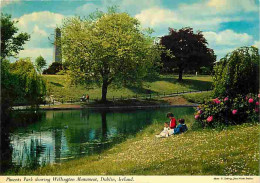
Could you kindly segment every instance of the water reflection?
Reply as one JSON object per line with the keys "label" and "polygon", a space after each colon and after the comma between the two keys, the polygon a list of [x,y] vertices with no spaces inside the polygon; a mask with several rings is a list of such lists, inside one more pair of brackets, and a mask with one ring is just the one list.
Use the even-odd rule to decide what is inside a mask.
{"label": "water reflection", "polygon": [[[42,117],[35,119],[35,122],[25,127],[19,127],[8,135],[12,149],[9,153],[11,156],[11,160],[13,165],[12,170],[14,167],[35,168],[50,163],[58,163],[85,155],[90,155],[94,153],[99,153],[114,144],[120,142],[129,136],[134,134],[142,129],[146,126],[152,123],[153,120],[163,121],[167,120],[165,117],[165,113],[173,109],[165,108],[160,109],[153,109],[124,111],[114,111],[100,110],[102,111],[84,110],[58,111],[44,111],[40,112]],[[191,114],[195,111],[191,108],[175,108],[177,117]],[[18,112],[13,116],[13,120],[15,120],[24,113]]]}

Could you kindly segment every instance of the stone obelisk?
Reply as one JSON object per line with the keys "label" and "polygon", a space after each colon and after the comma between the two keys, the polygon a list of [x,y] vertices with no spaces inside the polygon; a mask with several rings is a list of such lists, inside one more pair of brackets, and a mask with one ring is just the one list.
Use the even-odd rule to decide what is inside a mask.
{"label": "stone obelisk", "polygon": [[54,56],[53,61],[56,62],[62,62],[62,57],[61,42],[61,30],[58,28],[55,29],[54,42]]}

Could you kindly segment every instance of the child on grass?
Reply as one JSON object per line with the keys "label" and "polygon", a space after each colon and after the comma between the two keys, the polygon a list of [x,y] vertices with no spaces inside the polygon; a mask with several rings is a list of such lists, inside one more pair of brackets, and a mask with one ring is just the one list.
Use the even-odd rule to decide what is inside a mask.
{"label": "child on grass", "polygon": [[168,137],[169,135],[169,131],[170,129],[168,123],[164,123],[164,128],[162,132],[158,135],[155,136],[157,137]]}
{"label": "child on grass", "polygon": [[187,131],[188,129],[185,123],[185,120],[184,119],[180,119],[178,120],[179,124],[176,128],[175,127],[173,131],[170,131],[170,135],[174,134],[174,135],[183,133]]}
{"label": "child on grass", "polygon": [[167,112],[167,118],[171,119],[170,120],[170,129],[172,129],[176,128],[176,119],[174,117],[173,113],[169,112],[168,114]]}

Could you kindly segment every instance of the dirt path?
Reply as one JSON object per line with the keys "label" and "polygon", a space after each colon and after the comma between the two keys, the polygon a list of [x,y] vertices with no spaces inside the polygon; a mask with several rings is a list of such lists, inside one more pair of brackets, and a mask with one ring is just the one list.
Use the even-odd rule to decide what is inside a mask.
{"label": "dirt path", "polygon": [[183,105],[192,104],[186,100],[186,99],[181,96],[177,96],[173,97],[169,97],[161,98],[168,103],[170,105]]}

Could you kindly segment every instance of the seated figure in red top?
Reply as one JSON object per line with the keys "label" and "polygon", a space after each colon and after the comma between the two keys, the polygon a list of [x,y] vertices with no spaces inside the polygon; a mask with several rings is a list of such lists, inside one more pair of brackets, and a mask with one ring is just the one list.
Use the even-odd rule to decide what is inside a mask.
{"label": "seated figure in red top", "polygon": [[171,129],[177,128],[176,127],[176,119],[174,117],[173,113],[169,112],[168,114],[167,112],[167,118],[171,119],[170,120],[170,126],[169,124],[170,128]]}

